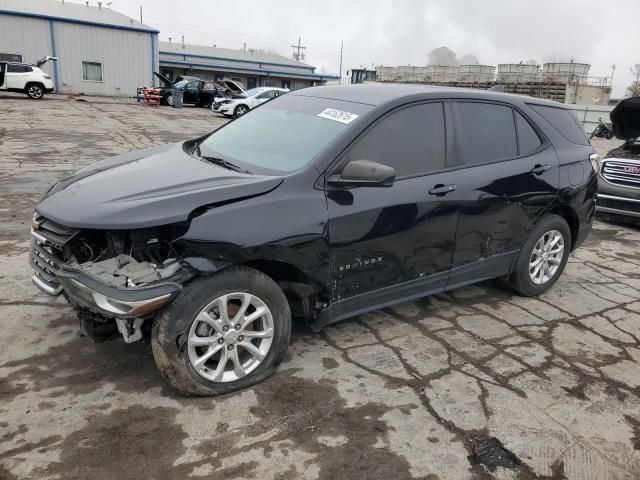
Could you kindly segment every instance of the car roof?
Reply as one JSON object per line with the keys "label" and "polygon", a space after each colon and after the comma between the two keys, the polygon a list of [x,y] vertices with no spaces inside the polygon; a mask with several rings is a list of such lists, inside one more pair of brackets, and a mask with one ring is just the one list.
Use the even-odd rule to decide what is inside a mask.
{"label": "car roof", "polygon": [[473,99],[480,99],[511,103],[530,103],[565,108],[569,108],[565,105],[557,102],[526,96],[485,90],[464,88],[409,84],[367,83],[369,84],[337,85],[312,87],[291,92],[291,95],[307,96],[353,102],[376,106],[400,100],[406,98],[415,101],[421,97],[425,99],[450,98]]}

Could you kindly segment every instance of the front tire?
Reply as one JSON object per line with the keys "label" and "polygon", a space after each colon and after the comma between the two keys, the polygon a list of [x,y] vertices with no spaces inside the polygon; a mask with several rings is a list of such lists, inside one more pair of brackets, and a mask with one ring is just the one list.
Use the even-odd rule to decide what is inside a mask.
{"label": "front tire", "polygon": [[215,275],[196,279],[186,285],[180,296],[158,315],[153,325],[151,343],[156,364],[166,380],[183,395],[210,396],[232,392],[258,383],[269,377],[283,359],[288,347],[291,327],[291,313],[286,297],[280,288],[272,279],[261,272],[247,267],[230,267]]}
{"label": "front tire", "polygon": [[164,99],[164,103],[169,106],[173,107],[173,95],[170,93],[169,93],[165,95]]}
{"label": "front tire", "polygon": [[246,114],[249,110],[249,108],[245,105],[241,104],[236,107],[234,111],[234,117],[242,116],[242,115]]}
{"label": "front tire", "polygon": [[518,255],[513,272],[509,276],[507,282],[515,291],[524,296],[536,296],[545,292],[553,286],[562,273],[567,263],[571,247],[571,235],[569,227],[566,221],[558,215],[551,214],[542,218],[533,229]]}
{"label": "front tire", "polygon": [[44,88],[41,84],[32,83],[25,86],[25,91],[28,97],[35,100],[39,100],[43,98],[44,94]]}

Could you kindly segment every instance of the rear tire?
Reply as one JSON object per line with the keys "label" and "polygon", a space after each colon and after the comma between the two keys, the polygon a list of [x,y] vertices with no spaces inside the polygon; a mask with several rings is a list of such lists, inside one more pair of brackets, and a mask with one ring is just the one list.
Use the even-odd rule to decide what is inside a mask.
{"label": "rear tire", "polygon": [[[212,276],[199,278],[186,284],[180,296],[157,316],[152,327],[151,341],[155,362],[164,377],[181,394],[196,396],[210,396],[228,393],[251,386],[268,378],[283,359],[287,351],[291,328],[291,313],[286,297],[280,288],[272,279],[261,272],[247,267],[230,267]],[[237,327],[256,315],[256,319],[242,328]]]}
{"label": "rear tire", "polygon": [[562,273],[567,263],[571,247],[571,233],[567,223],[561,216],[550,214],[542,218],[530,233],[528,238],[519,253],[513,270],[507,280],[508,284],[518,293],[524,296],[536,296],[545,292],[554,285]]}
{"label": "rear tire", "polygon": [[35,83],[31,83],[26,85],[25,92],[29,98],[36,100],[42,99],[44,95],[44,88],[41,84]]}

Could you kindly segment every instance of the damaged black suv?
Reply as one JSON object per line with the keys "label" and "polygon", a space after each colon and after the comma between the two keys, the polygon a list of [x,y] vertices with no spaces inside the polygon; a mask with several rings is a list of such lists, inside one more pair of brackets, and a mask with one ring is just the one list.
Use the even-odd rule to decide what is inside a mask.
{"label": "damaged black suv", "polygon": [[267,378],[286,355],[293,317],[305,319],[314,330],[360,313],[491,278],[502,278],[522,295],[538,295],[554,285],[573,250],[588,236],[592,222],[597,184],[591,161],[594,152],[572,113],[561,104],[493,92],[394,85],[363,85],[309,88],[274,99],[203,138],[122,155],[93,164],[54,185],[37,206],[32,225],[31,263],[36,285],[49,294],[63,293],[79,314],[82,332],[100,341],[119,332],[128,343],[150,336],[155,361],[165,378],[182,393],[196,395],[220,394],[248,386]]}

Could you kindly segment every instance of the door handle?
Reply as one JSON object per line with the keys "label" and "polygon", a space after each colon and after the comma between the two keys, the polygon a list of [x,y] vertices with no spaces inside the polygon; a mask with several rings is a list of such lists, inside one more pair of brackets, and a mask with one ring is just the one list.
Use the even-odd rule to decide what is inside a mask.
{"label": "door handle", "polygon": [[548,165],[543,165],[537,164],[529,171],[537,175],[549,170],[551,167]]}
{"label": "door handle", "polygon": [[443,196],[451,192],[456,190],[456,185],[452,184],[446,185],[441,184],[437,184],[431,189],[427,192],[431,195],[439,196]]}

